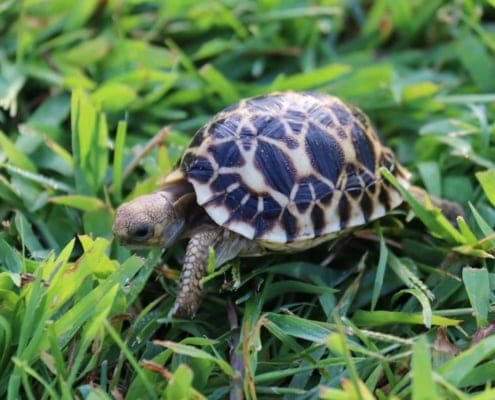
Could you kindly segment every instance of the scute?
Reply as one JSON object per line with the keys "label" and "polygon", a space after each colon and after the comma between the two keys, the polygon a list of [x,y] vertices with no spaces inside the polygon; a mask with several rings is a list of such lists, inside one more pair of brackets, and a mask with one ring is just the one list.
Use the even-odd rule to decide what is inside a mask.
{"label": "scute", "polygon": [[263,140],[259,140],[256,148],[255,155],[254,167],[261,171],[266,181],[271,188],[288,196],[294,186],[296,174],[295,167],[289,157],[289,154],[283,151],[276,146]]}
{"label": "scute", "polygon": [[200,129],[181,160],[181,167],[189,182],[193,185],[198,203],[216,223],[251,239],[255,239],[268,248],[307,248],[338,231],[362,224],[379,217],[402,202],[401,196],[380,175],[379,168],[386,167],[406,186],[408,177],[389,149],[383,146],[365,114],[335,97],[321,94],[293,92],[282,92],[243,100],[219,113]]}
{"label": "scute", "polygon": [[341,174],[345,162],[343,150],[339,139],[328,134],[328,130],[323,129],[314,124],[311,123],[305,141],[306,147],[306,151],[311,163],[315,170],[334,184],[336,184],[337,180]]}
{"label": "scute", "polygon": [[216,145],[212,145],[208,148],[208,152],[213,156],[217,164],[227,167],[242,166],[245,162],[242,155],[238,145],[231,141],[223,142]]}
{"label": "scute", "polygon": [[373,171],[375,167],[375,158],[374,149],[370,140],[365,131],[356,123],[352,125],[351,132],[352,141],[354,146],[356,150],[356,157],[359,162],[370,171]]}

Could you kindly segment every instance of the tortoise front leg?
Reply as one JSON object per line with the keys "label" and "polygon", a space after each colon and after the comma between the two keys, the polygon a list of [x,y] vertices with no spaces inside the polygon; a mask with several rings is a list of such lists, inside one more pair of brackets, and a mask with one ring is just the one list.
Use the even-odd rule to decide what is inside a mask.
{"label": "tortoise front leg", "polygon": [[200,305],[203,294],[203,287],[201,280],[205,275],[207,271],[208,253],[209,247],[213,246],[219,238],[221,231],[217,229],[195,233],[188,242],[185,259],[181,274],[179,292],[169,315],[175,317],[192,318]]}
{"label": "tortoise front leg", "polygon": [[201,282],[207,271],[208,255],[210,246],[214,248],[216,265],[219,266],[239,255],[248,256],[258,256],[264,254],[265,250],[258,245],[255,241],[248,239],[234,232],[218,227],[199,232],[192,235],[187,246],[185,259],[180,280],[179,292],[175,302],[168,316],[177,317],[192,318],[200,305],[203,294],[203,288]]}

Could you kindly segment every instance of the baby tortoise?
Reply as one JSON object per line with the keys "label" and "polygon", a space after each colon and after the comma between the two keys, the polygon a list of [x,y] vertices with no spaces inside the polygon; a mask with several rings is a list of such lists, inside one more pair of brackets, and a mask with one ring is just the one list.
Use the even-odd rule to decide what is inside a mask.
{"label": "baby tortoise", "polygon": [[[113,231],[116,237],[122,244],[142,248],[162,247],[167,248],[181,238],[189,238],[180,283],[180,290],[171,312],[173,316],[192,318],[199,307],[203,291],[201,281],[206,272],[209,247],[214,249],[218,266],[238,256],[260,255],[270,251],[297,251],[313,247],[333,237],[339,232],[375,220],[401,204],[403,200],[399,192],[381,177],[379,169],[385,167],[407,188],[410,174],[397,161],[392,151],[381,143],[367,116],[360,110],[331,95],[295,92],[281,92],[246,99],[220,112],[198,131],[175,169],[165,177],[163,187],[157,192],[139,197],[117,208]],[[424,196],[424,190],[413,188],[418,197]],[[437,201],[440,206],[450,206],[449,202]]]}

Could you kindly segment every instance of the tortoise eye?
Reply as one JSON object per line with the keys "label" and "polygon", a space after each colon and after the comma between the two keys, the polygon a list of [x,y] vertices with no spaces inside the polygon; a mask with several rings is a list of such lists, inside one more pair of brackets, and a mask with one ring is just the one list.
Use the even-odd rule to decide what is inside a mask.
{"label": "tortoise eye", "polygon": [[144,241],[148,239],[152,236],[153,232],[153,226],[149,224],[143,223],[136,226],[131,229],[130,234],[133,239],[137,241]]}

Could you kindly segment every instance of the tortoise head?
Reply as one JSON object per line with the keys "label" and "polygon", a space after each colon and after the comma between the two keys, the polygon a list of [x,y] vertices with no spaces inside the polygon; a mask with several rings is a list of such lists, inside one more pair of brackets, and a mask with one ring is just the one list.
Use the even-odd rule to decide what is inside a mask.
{"label": "tortoise head", "polygon": [[185,220],[182,214],[168,198],[166,191],[160,191],[150,194],[144,195],[122,205],[117,209],[113,226],[113,232],[115,236],[120,243],[133,248],[141,248],[168,247],[174,243],[183,233],[185,226]]}

